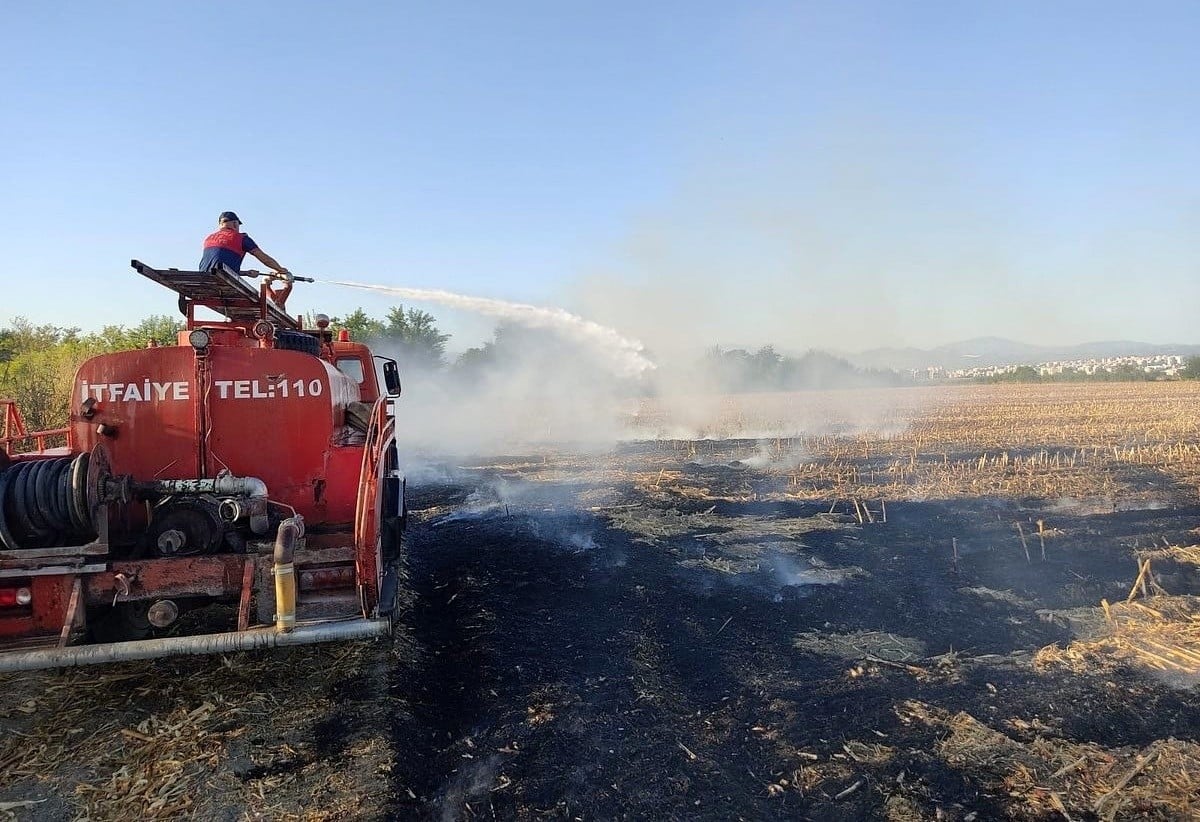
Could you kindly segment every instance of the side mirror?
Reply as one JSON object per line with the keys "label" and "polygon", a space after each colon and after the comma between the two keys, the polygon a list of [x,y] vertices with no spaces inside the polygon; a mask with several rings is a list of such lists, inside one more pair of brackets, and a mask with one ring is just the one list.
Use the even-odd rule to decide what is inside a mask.
{"label": "side mirror", "polygon": [[383,364],[383,371],[385,384],[388,396],[400,396],[402,389],[397,362],[391,359],[384,359]]}

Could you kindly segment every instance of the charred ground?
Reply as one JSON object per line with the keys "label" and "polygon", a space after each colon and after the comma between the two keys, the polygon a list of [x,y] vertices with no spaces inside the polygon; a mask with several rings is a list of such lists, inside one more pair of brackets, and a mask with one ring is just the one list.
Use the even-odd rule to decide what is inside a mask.
{"label": "charred ground", "polygon": [[[1124,602],[1138,570],[1135,551],[1153,545],[1191,545],[1199,517],[1191,462],[1172,463],[1152,441],[1100,447],[1016,437],[1004,453],[960,443],[856,442],[839,436],[801,443],[774,439],[645,442],[590,456],[559,450],[464,461],[429,460],[411,478],[406,614],[394,642],[212,659],[188,659],[6,677],[0,707],[0,814],[41,819],[190,815],[203,818],[518,819],[796,819],[1176,818],[1193,812],[1200,698],[1188,676],[1158,674],[1126,661],[1078,667],[1047,663],[1039,649],[1066,646],[1102,616],[1100,601]],[[1197,593],[1189,567],[1162,562],[1157,579],[1172,594]],[[955,496],[932,493],[958,477],[970,477]]]}
{"label": "charred ground", "polygon": [[[894,503],[861,526],[849,503],[737,501],[734,496],[750,476],[724,462],[683,472],[695,486],[572,486],[570,498],[537,481],[541,473],[561,474],[563,466],[513,461],[470,470],[474,488],[503,488],[489,504],[463,515],[464,485],[427,486],[415,502],[419,517],[411,538],[414,575],[420,582],[415,639],[434,659],[416,715],[429,747],[393,771],[399,816],[534,818],[830,818],[1039,815],[1037,807],[1024,810],[969,767],[954,767],[935,752],[946,729],[905,713],[913,702],[971,716],[1027,742],[1042,734],[1104,746],[1142,746],[1166,737],[1193,739],[1200,728],[1200,699],[1134,671],[1092,677],[1033,670],[1032,654],[1047,644],[1069,642],[1071,631],[1051,613],[1124,596],[1136,570],[1128,548],[1136,540],[1182,539],[1200,514],[1198,507],[1056,517],[1043,561],[1036,536],[1029,562],[1012,526],[1047,516],[1042,510],[1002,499]],[[622,455],[625,464],[645,458],[647,472],[662,457],[660,445]],[[799,534],[762,534],[784,521],[806,524]],[[692,501],[682,489],[703,486],[707,499]]]}

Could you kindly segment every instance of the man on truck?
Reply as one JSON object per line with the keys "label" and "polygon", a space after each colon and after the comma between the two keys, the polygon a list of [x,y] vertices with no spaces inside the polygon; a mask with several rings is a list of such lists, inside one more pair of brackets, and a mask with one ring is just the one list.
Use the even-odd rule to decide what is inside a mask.
{"label": "man on truck", "polygon": [[282,279],[287,280],[289,272],[272,257],[261,250],[257,244],[246,234],[240,231],[241,222],[236,213],[224,210],[219,216],[219,228],[205,239],[199,271],[211,271],[216,264],[224,264],[236,272],[240,272],[241,264],[247,252],[269,267]]}

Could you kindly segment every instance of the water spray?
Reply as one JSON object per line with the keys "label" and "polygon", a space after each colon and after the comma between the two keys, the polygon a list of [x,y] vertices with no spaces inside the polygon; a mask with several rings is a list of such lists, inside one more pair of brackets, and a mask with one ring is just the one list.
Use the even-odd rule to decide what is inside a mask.
{"label": "water spray", "polygon": [[317,280],[292,276],[294,280],[323,283],[371,291],[407,300],[436,303],[484,315],[497,317],[529,327],[550,329],[601,354],[620,376],[638,376],[656,368],[655,364],[642,353],[644,348],[641,342],[625,337],[615,330],[586,319],[560,308],[549,308],[482,297],[463,295],[443,290],[380,286],[349,281]]}

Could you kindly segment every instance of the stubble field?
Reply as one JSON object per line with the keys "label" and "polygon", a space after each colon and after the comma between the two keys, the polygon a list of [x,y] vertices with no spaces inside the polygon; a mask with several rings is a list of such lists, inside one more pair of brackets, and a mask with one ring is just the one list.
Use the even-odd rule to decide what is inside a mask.
{"label": "stubble field", "polygon": [[631,440],[601,452],[545,446],[466,460],[413,455],[405,617],[393,642],[211,659],[181,659],[0,678],[0,813],[22,818],[126,818],[183,815],[205,818],[382,819],[916,819],[1179,818],[1194,816],[1200,782],[1200,611],[1196,611],[1200,472],[1200,387],[1188,382],[913,389],[703,398],[677,406],[645,402],[630,410]]}

